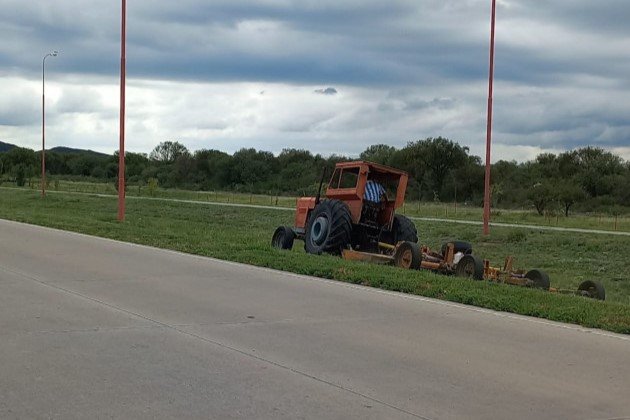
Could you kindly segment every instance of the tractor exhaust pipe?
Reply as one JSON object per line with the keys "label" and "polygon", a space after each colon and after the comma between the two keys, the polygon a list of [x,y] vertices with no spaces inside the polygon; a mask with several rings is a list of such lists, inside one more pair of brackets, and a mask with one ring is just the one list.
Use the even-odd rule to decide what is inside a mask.
{"label": "tractor exhaust pipe", "polygon": [[318,191],[315,202],[315,205],[318,205],[320,203],[321,197],[321,192],[326,174],[326,167],[324,167],[320,181]]}

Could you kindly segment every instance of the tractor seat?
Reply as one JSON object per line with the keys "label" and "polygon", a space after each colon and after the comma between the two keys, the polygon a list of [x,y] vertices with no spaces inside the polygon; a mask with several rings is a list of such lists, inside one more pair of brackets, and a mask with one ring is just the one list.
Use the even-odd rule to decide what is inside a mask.
{"label": "tractor seat", "polygon": [[376,202],[365,200],[364,199],[361,218],[362,223],[378,227],[378,217],[383,207],[383,202]]}

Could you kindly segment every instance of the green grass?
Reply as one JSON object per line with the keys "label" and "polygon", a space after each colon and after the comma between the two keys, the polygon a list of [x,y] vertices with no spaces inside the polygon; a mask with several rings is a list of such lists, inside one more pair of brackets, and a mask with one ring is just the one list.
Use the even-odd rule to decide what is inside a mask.
{"label": "green grass", "polygon": [[[630,216],[613,216],[609,214],[572,214],[567,218],[558,211],[552,215],[540,216],[531,207],[518,210],[494,209],[491,218],[493,222],[545,226],[550,226],[630,232]],[[296,197],[216,191],[193,191],[158,188],[151,192],[147,186],[129,186],[127,196],[136,196],[230,203],[265,205],[294,208]],[[400,212],[409,216],[457,220],[482,221],[482,207],[450,203],[431,203],[412,201],[408,201]],[[59,180],[57,184],[57,191],[93,193],[117,195],[113,183],[82,182]],[[52,191],[56,190],[54,181],[48,188]],[[36,189],[40,186],[33,180],[32,188]]]}
{"label": "green grass", "polygon": [[50,194],[43,200],[36,191],[0,189],[0,218],[15,220],[164,248],[343,281],[453,301],[498,310],[539,317],[630,334],[630,283],[627,276],[630,265],[623,252],[628,238],[522,229],[494,228],[491,237],[481,237],[479,226],[417,222],[422,242],[435,247],[450,239],[467,240],[475,244],[475,254],[491,259],[494,265],[500,265],[507,253],[514,255],[518,266],[543,269],[549,272],[553,286],[574,289],[582,279],[601,279],[607,290],[608,300],[604,302],[485,282],[464,281],[456,278],[436,275],[425,271],[409,271],[392,267],[345,261],[335,257],[306,255],[299,241],[291,252],[283,252],[270,248],[270,238],[276,226],[292,224],[293,212],[228,207],[150,200],[127,200],[127,222],[116,222],[116,202],[114,198],[85,195]]}

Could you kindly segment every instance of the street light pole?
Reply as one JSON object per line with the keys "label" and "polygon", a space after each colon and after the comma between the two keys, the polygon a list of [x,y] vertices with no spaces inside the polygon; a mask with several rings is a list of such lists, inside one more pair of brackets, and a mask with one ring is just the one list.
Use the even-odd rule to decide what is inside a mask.
{"label": "street light pole", "polygon": [[489,235],[490,205],[491,198],[490,193],[491,161],[492,120],[493,106],[493,93],[494,71],[495,34],[496,8],[496,0],[492,0],[491,25],[490,48],[489,83],[488,107],[487,116],[487,130],[486,153],[485,179],[484,194],[483,232],[484,235]]}
{"label": "street light pole", "polygon": [[45,62],[48,57],[54,57],[58,56],[59,52],[55,50],[43,56],[42,63],[42,157],[41,155],[42,160],[41,165],[42,169],[41,192],[42,197],[46,196],[45,195],[45,187],[46,183],[45,170]]}

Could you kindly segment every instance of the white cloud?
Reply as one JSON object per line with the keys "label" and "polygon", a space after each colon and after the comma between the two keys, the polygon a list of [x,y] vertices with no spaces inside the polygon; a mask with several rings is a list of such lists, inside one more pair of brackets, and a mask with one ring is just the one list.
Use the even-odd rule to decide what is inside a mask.
{"label": "white cloud", "polygon": [[[306,148],[315,152],[357,155],[372,143],[385,143],[400,147],[413,140],[443,135],[470,147],[472,152],[484,156],[488,56],[489,2],[485,0],[345,0],[183,1],[155,6],[154,2],[139,0],[129,5],[127,149],[148,153],[159,141],[178,139],[192,149],[215,148],[232,152],[244,146],[277,152],[286,147]],[[602,146],[627,156],[626,145],[630,143],[630,84],[627,79],[630,67],[626,46],[630,43],[630,30],[620,23],[630,14],[630,3],[610,0],[608,8],[594,7],[590,0],[533,3],[522,0],[499,1],[497,43],[497,82],[495,92],[494,159],[525,160],[538,153],[588,145]],[[98,0],[86,0],[82,8],[66,0],[43,4],[9,0],[0,0],[0,36],[9,41],[0,43],[0,139],[37,149],[40,139],[40,86],[41,55],[53,48],[62,48],[62,55],[50,63],[48,83],[48,144],[88,148],[109,152],[118,148],[118,10]],[[338,90],[336,95],[316,95],[330,86]]]}

